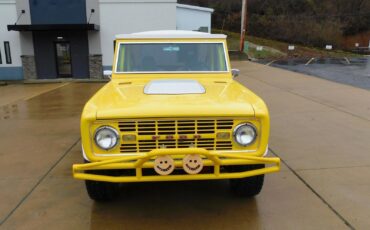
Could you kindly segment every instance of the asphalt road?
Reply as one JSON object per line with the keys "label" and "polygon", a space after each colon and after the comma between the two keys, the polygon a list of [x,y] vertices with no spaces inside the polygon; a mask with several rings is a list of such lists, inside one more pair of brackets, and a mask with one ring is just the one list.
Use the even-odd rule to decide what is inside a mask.
{"label": "asphalt road", "polygon": [[232,67],[241,68],[241,75],[238,80],[264,98],[269,107],[272,119],[271,124],[270,153],[280,156],[284,162],[280,173],[267,175],[262,193],[254,199],[242,199],[231,196],[226,181],[129,184],[123,185],[121,197],[115,202],[102,204],[91,201],[86,194],[82,181],[74,180],[71,175],[71,164],[82,161],[80,150],[79,123],[80,113],[85,102],[103,84],[91,83],[72,83],[61,85],[45,85],[41,88],[29,85],[5,86],[0,88],[1,98],[7,98],[8,104],[3,100],[0,109],[0,229],[214,229],[369,229],[370,197],[370,141],[370,92],[357,88],[249,62],[235,62]]}
{"label": "asphalt road", "polygon": [[327,58],[325,59],[302,59],[282,60],[276,61],[270,64],[272,66],[281,68],[293,71],[310,75],[337,82],[350,85],[361,88],[370,90],[370,57],[362,57],[364,58],[334,59]]}

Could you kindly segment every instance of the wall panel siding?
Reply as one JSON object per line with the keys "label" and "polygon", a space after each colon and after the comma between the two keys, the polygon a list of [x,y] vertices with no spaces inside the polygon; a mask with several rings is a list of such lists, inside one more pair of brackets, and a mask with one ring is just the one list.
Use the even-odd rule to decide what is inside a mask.
{"label": "wall panel siding", "polygon": [[[87,0],[86,3],[86,10],[87,20],[91,19],[90,20],[89,23],[92,24],[100,25],[100,9],[98,0]],[[88,31],[89,50],[89,54],[92,55],[102,54],[101,49],[100,31]],[[92,8],[94,11],[94,13],[91,13]]]}
{"label": "wall panel siding", "polygon": [[[18,80],[22,79],[22,71],[20,55],[21,54],[20,45],[19,32],[11,31],[7,31],[7,25],[16,23],[17,17],[16,5],[15,1],[0,1],[0,47],[2,58],[2,64],[0,64],[0,80]],[[4,42],[8,41],[10,46],[11,58],[11,64],[7,64],[4,46]]]}
{"label": "wall panel siding", "polygon": [[201,27],[208,27],[208,28],[210,32],[211,26],[211,12],[202,11],[191,9],[184,8],[180,7],[177,7],[176,19],[177,23],[177,29],[180,30],[197,30]]}
{"label": "wall panel siding", "polygon": [[22,67],[0,67],[0,80],[23,80],[23,72]]}
{"label": "wall panel siding", "polygon": [[101,44],[103,56],[103,66],[111,66],[113,57],[113,42],[116,34],[123,34],[153,30],[176,30],[176,1],[174,0],[151,1],[147,0],[145,1],[105,0],[106,1],[100,0],[100,28]]}
{"label": "wall panel siding", "polygon": [[86,4],[85,0],[29,0],[29,2],[31,13],[31,18],[32,24],[81,24],[86,23]]}

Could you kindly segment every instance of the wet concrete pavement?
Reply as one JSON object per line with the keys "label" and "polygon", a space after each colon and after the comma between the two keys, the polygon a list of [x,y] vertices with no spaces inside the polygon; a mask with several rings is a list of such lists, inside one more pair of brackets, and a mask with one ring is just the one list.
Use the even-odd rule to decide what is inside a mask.
{"label": "wet concrete pavement", "polygon": [[31,99],[31,98],[54,89],[67,85],[69,83],[64,83],[62,84],[13,84],[4,86],[0,86],[0,106],[8,106],[21,100],[26,100]]}
{"label": "wet concrete pavement", "polygon": [[311,59],[302,59],[280,60],[272,62],[268,62],[264,64],[270,63],[271,66],[277,67],[293,71],[310,75],[333,81],[350,85],[361,88],[370,90],[370,56],[366,57],[361,58],[335,58],[328,58],[322,59],[318,58],[310,60]]}
{"label": "wet concrete pavement", "polygon": [[[43,94],[29,99],[14,102],[13,98],[19,98],[19,92],[16,90],[10,90],[8,96],[12,102],[11,106],[6,105],[0,106],[2,117],[0,120],[0,176],[0,196],[1,200],[0,211],[1,224],[20,203],[38,184],[43,177],[48,171],[63,155],[73,145],[77,143],[79,139],[79,119],[82,108],[85,102],[101,85],[85,84],[69,84],[51,91],[47,92],[38,88],[33,93],[38,94],[44,92]],[[34,87],[26,85],[8,85],[0,88],[1,93],[9,87]],[[43,85],[44,88],[49,85]]]}
{"label": "wet concrete pavement", "polygon": [[[227,182],[221,181],[199,182],[180,182],[129,184],[122,186],[122,194],[118,202],[101,204],[89,200],[82,181],[71,179],[71,164],[82,161],[79,140],[79,118],[84,102],[103,84],[91,83],[71,83],[31,98],[16,101],[16,107],[7,112],[8,119],[0,119],[0,188],[0,229],[206,229],[346,229],[351,228],[366,229],[370,227],[368,216],[370,212],[370,146],[370,92],[368,91],[250,62],[236,62],[233,67],[242,69],[239,80],[265,99],[271,112],[272,126],[270,142],[271,151],[283,158],[284,164],[280,173],[267,175],[262,193],[254,199],[239,199],[229,195]],[[12,98],[10,90],[7,98]]]}

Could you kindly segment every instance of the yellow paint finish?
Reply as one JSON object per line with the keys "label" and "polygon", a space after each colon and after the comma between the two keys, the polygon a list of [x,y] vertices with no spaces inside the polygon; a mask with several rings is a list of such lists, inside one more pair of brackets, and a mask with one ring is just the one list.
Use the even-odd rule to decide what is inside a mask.
{"label": "yellow paint finish", "polygon": [[[198,148],[187,148],[185,149],[156,149],[146,154],[139,156],[123,157],[86,164],[77,164],[73,165],[73,172],[74,178],[79,179],[111,182],[115,183],[128,182],[168,181],[185,180],[196,180],[231,179],[241,178],[276,172],[280,170],[280,158],[270,158],[250,156],[243,154],[223,154]],[[183,155],[189,155],[191,154],[197,154],[204,156],[208,159],[204,163],[205,166],[214,166],[213,173],[190,175],[164,175],[146,176],[142,175],[142,168],[153,167],[153,162],[147,162],[151,159],[160,156]],[[220,173],[220,165],[237,165],[259,164],[268,164],[272,166],[261,169],[253,170],[249,171]],[[85,173],[82,171],[87,170],[118,169],[136,169],[136,174],[133,176],[110,176]],[[174,164],[179,167],[180,162],[178,161]]]}
{"label": "yellow paint finish", "polygon": [[[145,74],[133,73],[113,73],[112,80],[108,83],[91,98],[85,106],[81,119],[81,129],[82,145],[86,156],[92,164],[80,165],[74,165],[74,178],[116,182],[133,182],[138,180],[134,178],[113,178],[106,176],[84,174],[79,170],[88,169],[98,169],[102,166],[109,169],[136,169],[136,173],[141,173],[141,167],[152,167],[151,158],[157,156],[159,150],[163,153],[163,149],[154,149],[149,152],[136,152],[128,154],[123,153],[119,150],[122,143],[122,135],[135,135],[136,139],[133,143],[137,142],[140,136],[135,132],[120,133],[120,143],[114,148],[108,151],[100,149],[94,142],[95,129],[108,124],[119,131],[119,122],[126,121],[145,120],[214,119],[228,119],[233,120],[232,130],[225,130],[231,134],[228,140],[232,142],[232,149],[227,151],[219,150],[209,151],[203,148],[183,148],[165,149],[165,152],[179,160],[182,160],[184,150],[190,154],[200,154],[204,159],[205,166],[215,166],[215,174],[195,175],[162,176],[160,180],[155,176],[140,181],[179,180],[240,178],[278,171],[279,167],[279,159],[262,157],[267,150],[270,126],[268,110],[264,102],[250,90],[232,79],[231,68],[228,55],[226,53],[226,60],[229,72],[223,73],[149,73]],[[207,91],[203,94],[161,95],[150,95],[144,94],[144,86],[154,79],[190,79],[197,80]],[[258,135],[254,143],[246,147],[241,146],[234,141],[232,133],[235,127],[242,123],[251,123],[256,127]],[[220,174],[219,170],[222,165],[262,164],[271,161],[276,165],[274,169],[269,168],[246,172]],[[226,47],[226,41],[222,39],[146,39],[134,40],[116,40],[116,52],[113,63],[115,63],[120,42],[222,42]],[[212,138],[217,139],[217,133],[204,135],[203,138]],[[180,139],[179,135],[174,135],[173,139]]]}

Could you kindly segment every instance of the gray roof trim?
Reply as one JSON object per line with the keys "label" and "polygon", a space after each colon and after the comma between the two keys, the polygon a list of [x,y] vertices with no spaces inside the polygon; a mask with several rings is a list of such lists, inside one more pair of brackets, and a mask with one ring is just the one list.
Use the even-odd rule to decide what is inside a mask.
{"label": "gray roof trim", "polygon": [[190,5],[182,4],[177,4],[177,7],[180,8],[190,9],[195,10],[207,12],[213,13],[214,11],[214,9],[212,8],[203,7]]}

